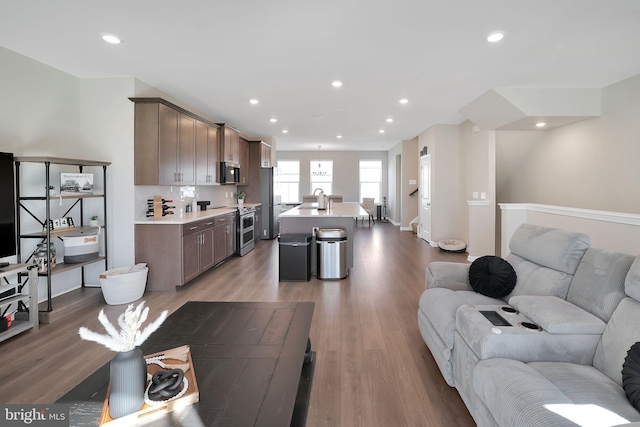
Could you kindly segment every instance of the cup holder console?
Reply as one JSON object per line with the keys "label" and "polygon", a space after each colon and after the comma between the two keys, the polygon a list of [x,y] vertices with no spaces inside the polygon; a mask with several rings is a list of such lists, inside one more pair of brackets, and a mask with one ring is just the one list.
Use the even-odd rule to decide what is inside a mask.
{"label": "cup holder console", "polygon": [[539,326],[533,323],[529,322],[522,322],[518,324],[520,325],[519,326],[524,328],[527,329],[538,331],[542,330],[541,329]]}
{"label": "cup holder console", "polygon": [[514,308],[510,306],[503,306],[499,308],[505,312],[511,314],[517,314],[520,312]]}

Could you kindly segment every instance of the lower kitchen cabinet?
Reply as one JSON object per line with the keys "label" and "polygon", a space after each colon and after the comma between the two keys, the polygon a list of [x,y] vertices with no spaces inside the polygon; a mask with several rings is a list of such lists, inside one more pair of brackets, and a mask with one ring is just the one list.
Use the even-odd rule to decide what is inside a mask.
{"label": "lower kitchen cabinet", "polygon": [[207,270],[215,264],[214,257],[213,219],[202,221],[195,223],[183,225],[183,234],[182,243],[183,251],[182,261],[183,269],[183,283],[186,283],[198,276],[203,272]]}
{"label": "lower kitchen cabinet", "polygon": [[222,261],[232,255],[236,252],[236,216],[234,212],[229,214],[221,215],[214,218],[214,263],[216,264]]}
{"label": "lower kitchen cabinet", "polygon": [[147,291],[175,291],[177,286],[182,286],[222,261],[235,254],[236,240],[236,216],[235,212],[185,224],[135,224],[136,263],[146,263],[149,268],[147,283]]}

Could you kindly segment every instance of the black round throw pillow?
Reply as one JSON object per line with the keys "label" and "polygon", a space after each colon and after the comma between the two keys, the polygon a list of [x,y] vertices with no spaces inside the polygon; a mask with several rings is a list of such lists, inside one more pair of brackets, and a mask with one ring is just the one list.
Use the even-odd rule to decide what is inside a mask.
{"label": "black round throw pillow", "polygon": [[493,256],[483,256],[473,261],[469,270],[469,281],[472,288],[477,292],[486,296],[497,298],[503,298],[512,291],[516,284],[516,273],[512,266],[505,260],[499,257]]}
{"label": "black round throw pillow", "polygon": [[636,342],[629,350],[623,364],[622,373],[622,378],[623,388],[630,403],[640,412],[640,342]]}

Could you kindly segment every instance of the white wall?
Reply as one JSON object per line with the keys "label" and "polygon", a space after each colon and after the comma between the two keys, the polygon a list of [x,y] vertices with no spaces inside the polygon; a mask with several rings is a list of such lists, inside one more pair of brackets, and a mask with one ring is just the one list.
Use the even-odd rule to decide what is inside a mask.
{"label": "white wall", "polygon": [[[113,162],[107,171],[109,207],[108,214],[110,267],[130,264],[134,262],[133,229],[133,189],[132,180],[133,166],[133,105],[126,97],[133,94],[133,78],[103,79],[80,79],[0,47],[0,109],[0,150],[13,153],[18,156],[49,156]],[[44,190],[44,165],[24,163],[22,167],[21,192],[39,196]],[[80,285],[80,269],[53,277],[53,296]],[[104,263],[97,263],[87,268],[86,281],[90,284],[98,284],[98,274],[104,270]],[[35,243],[23,241],[23,257],[27,257],[33,250]],[[95,168],[87,172],[95,173],[98,186],[102,185],[101,170]],[[41,301],[46,295],[45,280],[41,280],[39,290]],[[52,180],[59,185],[59,169],[52,168]],[[89,216],[95,199],[85,203],[85,215]],[[31,207],[42,216],[45,207],[40,203]],[[52,209],[60,208],[52,202]],[[73,168],[65,170],[78,172]]]}
{"label": "white wall", "polygon": [[[401,220],[402,204],[401,196],[402,192],[397,190],[401,184],[401,179],[399,178],[402,168],[401,164],[402,158],[402,150],[403,142],[397,144],[388,151],[387,159],[388,171],[388,193],[387,216],[389,220],[396,224],[400,224]],[[400,165],[397,164],[397,157],[400,156]]]}
{"label": "white wall", "polygon": [[[418,137],[402,142],[402,152],[401,159],[402,169],[401,174],[400,197],[402,206],[400,230],[411,230],[411,221],[418,216],[418,210],[419,194],[417,193],[412,196],[409,195],[418,188],[419,176],[419,162]],[[409,183],[415,181],[414,185]]]}

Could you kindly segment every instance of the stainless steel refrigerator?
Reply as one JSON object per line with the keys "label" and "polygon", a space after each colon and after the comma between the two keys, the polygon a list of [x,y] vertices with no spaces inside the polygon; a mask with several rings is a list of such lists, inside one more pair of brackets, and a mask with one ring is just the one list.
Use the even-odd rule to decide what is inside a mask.
{"label": "stainless steel refrigerator", "polygon": [[261,239],[273,239],[277,237],[279,232],[279,216],[282,210],[279,195],[275,195],[274,180],[275,172],[275,168],[272,167],[268,168],[261,168],[261,192],[262,214],[262,222]]}

